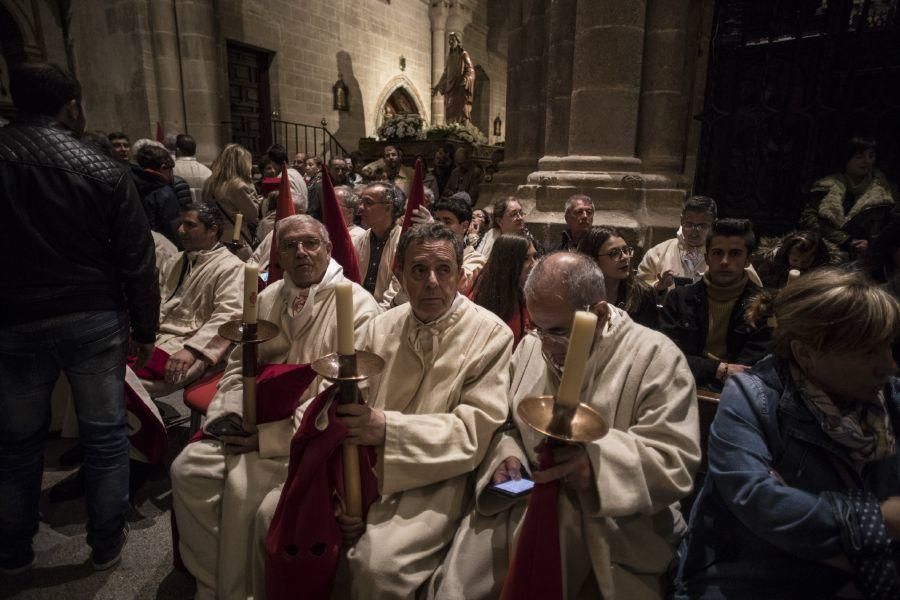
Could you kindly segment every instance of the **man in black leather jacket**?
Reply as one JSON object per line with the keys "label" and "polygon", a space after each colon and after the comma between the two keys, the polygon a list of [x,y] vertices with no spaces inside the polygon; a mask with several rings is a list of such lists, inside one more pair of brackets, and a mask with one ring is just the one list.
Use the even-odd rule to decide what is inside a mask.
{"label": "man in black leather jacket", "polygon": [[152,351],[159,315],[159,293],[154,260],[154,246],[145,215],[131,177],[122,167],[78,139],[85,126],[79,83],[56,65],[27,63],[12,70],[9,88],[20,117],[0,131],[0,252],[5,258],[3,283],[0,294],[0,573],[13,574],[29,569],[34,563],[32,539],[37,530],[44,448],[50,417],[50,394],[62,370],[71,384],[85,456],[86,490],[88,509],[87,537],[94,569],[106,569],[118,563],[127,532],[129,464],[124,389],[125,356],[129,334],[138,347],[138,361],[145,361]]}

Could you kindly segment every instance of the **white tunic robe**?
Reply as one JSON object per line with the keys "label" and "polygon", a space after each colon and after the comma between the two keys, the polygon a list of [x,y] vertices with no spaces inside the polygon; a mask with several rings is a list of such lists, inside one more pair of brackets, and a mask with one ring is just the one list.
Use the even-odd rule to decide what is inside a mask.
{"label": "white tunic robe", "polygon": [[[200,598],[238,599],[254,596],[254,589],[264,590],[262,548],[252,542],[257,509],[266,495],[283,484],[286,478],[291,438],[300,422],[305,403],[319,391],[322,382],[317,378],[300,398],[301,405],[291,419],[259,425],[259,451],[238,455],[226,454],[221,442],[208,440],[188,444],[172,465],[173,505],[181,537],[179,546],[185,565],[196,579]],[[291,319],[288,309],[299,290],[287,278],[266,288],[259,296],[259,317],[280,325],[279,336],[259,345],[259,362],[263,364],[284,363],[305,364],[336,350],[335,284],[345,280],[341,267],[332,259],[322,283],[311,287],[306,303],[298,314]],[[232,353],[224,376],[207,414],[207,422],[230,413],[242,414],[241,352],[238,348]],[[364,289],[353,284],[355,327],[359,342],[368,322],[379,312],[375,302]]]}
{"label": "white tunic robe", "polygon": [[[631,600],[662,597],[662,578],[685,526],[677,502],[691,492],[694,474],[700,459],[695,383],[683,355],[667,337],[632,322],[625,312],[611,307],[613,314],[589,356],[581,398],[601,414],[611,428],[604,438],[584,445],[591,463],[596,485],[581,493],[561,485],[558,508],[565,598],[596,597]],[[513,455],[530,471],[538,465],[534,449],[543,438],[520,420],[516,410],[523,398],[557,392],[559,377],[545,362],[537,335],[524,336],[514,355],[510,397],[515,429],[498,434],[478,474],[477,508],[467,515],[442,568],[431,584],[430,597],[446,599],[496,598],[502,587],[518,530],[524,517],[525,499],[508,499],[488,489],[492,475],[504,459]]]}

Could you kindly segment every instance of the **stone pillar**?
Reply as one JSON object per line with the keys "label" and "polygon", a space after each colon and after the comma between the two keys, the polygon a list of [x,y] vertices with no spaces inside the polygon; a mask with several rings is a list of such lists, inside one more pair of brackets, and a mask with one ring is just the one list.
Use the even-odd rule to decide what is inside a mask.
{"label": "stone pillar", "polygon": [[[508,59],[511,65],[514,59],[520,63],[515,79],[510,77],[514,99],[518,108],[518,122],[516,126],[516,160],[533,168],[543,153],[546,98],[544,90],[546,79],[545,72],[547,40],[545,10],[547,0],[521,0],[522,18],[521,27],[516,36],[520,44],[516,58],[511,53]],[[511,123],[507,128],[507,134],[511,133]],[[511,40],[513,36],[512,30],[510,36]]]}
{"label": "stone pillar", "polygon": [[578,0],[576,20],[573,77],[569,134],[569,155],[563,162],[563,169],[632,171],[640,168],[640,162],[635,156],[644,38],[645,5],[643,1],[621,2],[617,0]]}
{"label": "stone pillar", "polygon": [[197,157],[201,162],[210,163],[221,151],[226,141],[223,123],[223,100],[227,108],[227,101],[224,97],[225,83],[222,79],[226,72],[224,51],[221,46],[216,29],[215,0],[178,0],[177,8],[185,97],[188,119],[187,130],[197,141],[198,148]]}
{"label": "stone pillar", "polygon": [[551,0],[548,14],[547,77],[545,147],[545,157],[540,160],[541,169],[553,168],[552,164],[559,162],[555,157],[567,155],[570,123],[570,103],[572,92],[575,22],[577,0]]}
{"label": "stone pillar", "polygon": [[157,98],[159,111],[159,120],[167,133],[183,131],[185,122],[182,98],[182,89],[179,70],[179,57],[174,8],[174,0],[157,0],[149,4],[150,27],[152,34],[152,45]]}
{"label": "stone pillar", "polygon": [[508,44],[506,116],[505,155],[504,166],[518,159],[518,134],[523,125],[518,101],[519,83],[522,69],[523,37],[524,33],[522,17],[522,0],[509,0],[508,5]]}
{"label": "stone pillar", "polygon": [[[431,23],[432,43],[432,88],[438,83],[443,74],[446,58],[446,41],[447,31],[446,27],[448,12],[448,0],[436,0],[431,3],[429,14]],[[431,104],[432,120],[432,125],[440,125],[445,123],[443,96],[439,93],[432,96]]]}
{"label": "stone pillar", "polygon": [[686,16],[689,8],[687,0],[648,0],[644,53],[645,59],[642,79],[638,136],[638,154],[645,168],[667,172],[680,172],[683,166],[686,125],[684,86],[686,43]]}

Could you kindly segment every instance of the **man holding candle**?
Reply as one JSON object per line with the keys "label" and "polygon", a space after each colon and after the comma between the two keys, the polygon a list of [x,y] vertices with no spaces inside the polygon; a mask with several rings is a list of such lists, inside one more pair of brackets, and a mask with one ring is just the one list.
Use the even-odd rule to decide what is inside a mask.
{"label": "man holding candle", "polygon": [[350,430],[349,442],[375,447],[377,458],[377,473],[381,498],[370,507],[366,524],[345,516],[339,517],[348,541],[362,534],[348,552],[349,577],[345,580],[355,598],[385,597],[410,598],[433,575],[450,543],[469,502],[471,475],[486,453],[492,435],[507,419],[508,364],[513,340],[511,332],[500,319],[458,293],[464,242],[444,225],[432,223],[412,227],[401,236],[397,251],[397,272],[410,301],[375,318],[369,326],[363,349],[381,356],[387,362],[384,371],[362,390],[368,404],[338,406],[337,413]]}
{"label": "man holding candle", "polygon": [[221,362],[230,346],[230,342],[218,335],[219,326],[241,315],[242,299],[240,274],[243,263],[220,242],[223,224],[222,214],[214,205],[207,203],[188,204],[181,212],[177,232],[184,249],[165,265],[161,274],[162,286],[162,302],[159,328],[156,341],[157,350],[168,354],[163,377],[150,379],[143,373],[142,383],[152,397],[164,396],[184,387],[199,378],[208,368]]}
{"label": "man holding candle", "polygon": [[[299,406],[290,419],[257,424],[257,432],[247,436],[224,436],[219,440],[208,439],[189,444],[172,465],[173,504],[180,534],[180,549],[185,565],[197,580],[199,598],[234,598],[265,594],[263,548],[252,536],[257,509],[268,493],[279,489],[286,479],[291,439],[299,425],[306,403],[321,390],[323,382],[317,378],[299,398]],[[279,325],[279,335],[258,346],[259,364],[305,364],[337,350],[336,287],[344,282],[351,286],[353,328],[358,338],[379,310],[372,296],[358,285],[347,280],[340,265],[331,258],[332,245],[324,225],[306,215],[292,215],[277,222],[275,235],[285,276],[257,296],[258,314],[243,314],[245,323],[264,319]],[[207,412],[206,429],[221,419],[228,419],[240,426],[243,412],[242,355],[240,347],[232,353],[217,392]],[[277,491],[272,494],[272,511],[277,501]]]}
{"label": "man holding candle", "polygon": [[[432,597],[477,599],[498,595],[515,542],[497,544],[497,540],[515,540],[527,506],[523,499],[510,499],[488,489],[490,485],[532,474],[535,483],[559,481],[558,516],[562,565],[547,566],[562,569],[563,597],[656,598],[663,596],[662,580],[684,526],[677,502],[689,493],[700,458],[697,407],[693,380],[685,358],[665,336],[632,322],[626,313],[607,303],[602,273],[589,257],[560,251],[544,258],[533,268],[525,287],[526,302],[537,331],[522,339],[513,357],[510,399],[515,428],[496,435],[491,453],[478,471],[475,509],[467,516],[439,573],[431,583]],[[555,394],[558,402],[579,400],[597,411],[611,428],[605,436],[591,443],[562,445],[553,450],[554,467],[538,469],[537,447],[546,440],[521,420],[515,410],[526,397]],[[591,340],[586,358],[570,361],[566,355],[571,339],[586,333]],[[598,317],[595,325],[578,326],[572,331],[574,311],[587,308]],[[567,369],[583,370],[583,379],[561,376],[564,363]],[[578,392],[567,393],[560,379],[574,381]]]}

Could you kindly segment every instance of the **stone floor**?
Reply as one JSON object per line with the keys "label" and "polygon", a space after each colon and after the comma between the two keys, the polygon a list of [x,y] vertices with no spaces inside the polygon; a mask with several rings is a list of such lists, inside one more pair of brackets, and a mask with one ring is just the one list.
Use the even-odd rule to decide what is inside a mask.
{"label": "stone floor", "polygon": [[[37,560],[35,569],[11,579],[0,575],[0,599],[33,600],[60,600],[188,599],[193,597],[194,584],[190,575],[172,569],[171,525],[171,488],[168,475],[168,466],[187,440],[188,428],[187,424],[169,429],[170,451],[165,463],[152,472],[133,500],[129,517],[130,532],[121,563],[116,568],[99,573],[94,571],[89,562],[89,549],[85,542],[86,513],[83,497],[53,504],[46,495],[51,486],[75,472],[75,468],[59,466],[59,455],[76,444],[73,440],[51,439],[46,450],[41,506],[42,520],[34,544]],[[187,415],[187,410],[178,393],[162,399],[161,412],[166,416]]]}

